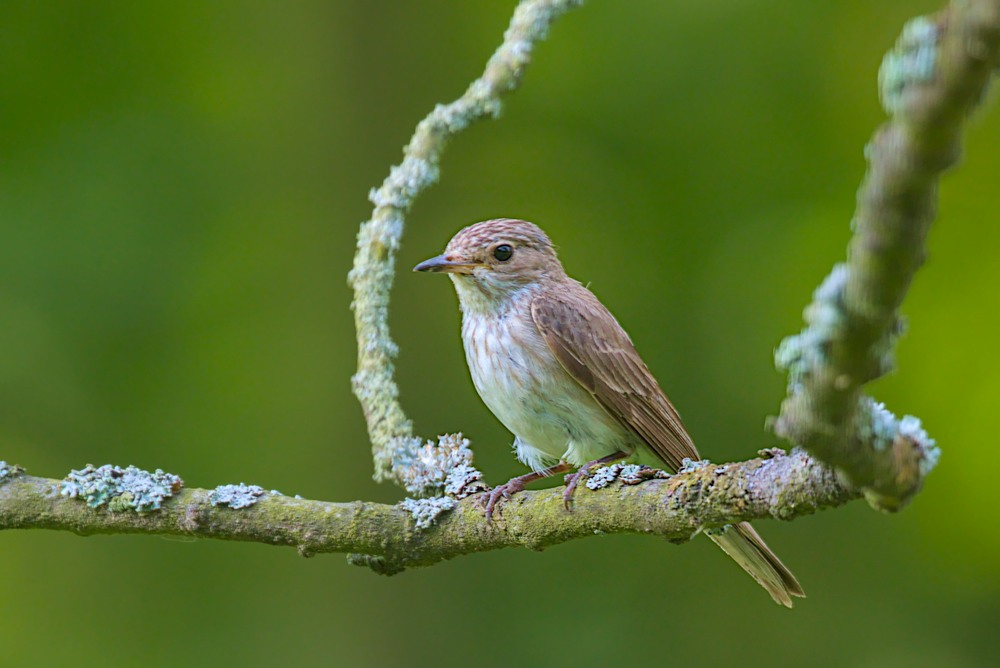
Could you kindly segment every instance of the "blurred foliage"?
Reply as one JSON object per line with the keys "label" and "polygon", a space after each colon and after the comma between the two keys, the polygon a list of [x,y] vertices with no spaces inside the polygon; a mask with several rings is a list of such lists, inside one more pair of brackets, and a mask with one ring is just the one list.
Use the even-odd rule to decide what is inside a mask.
{"label": "blurred foliage", "polygon": [[[369,188],[381,182],[417,121],[435,104],[459,95],[495,47],[515,2],[70,2],[6,0],[0,14],[0,457],[52,478],[89,462],[166,468],[196,487],[243,481],[328,500],[398,500],[399,490],[373,484],[363,420],[348,387],[356,353],[345,278]],[[1000,537],[992,504],[997,456],[987,419],[1000,393],[999,199],[1000,111],[995,104],[971,121],[964,163],[946,178],[929,260],[905,306],[911,329],[899,348],[899,372],[872,389],[893,411],[917,414],[944,448],[943,461],[911,508],[892,518],[859,504],[787,524],[762,523],[761,531],[797,574],[811,596],[790,613],[777,607],[705,540],[678,548],[645,538],[616,536],[576,542],[539,555],[520,550],[480,555],[387,579],[327,557],[303,561],[291,549],[120,536],[89,539],[41,531],[0,533],[0,664],[289,665],[583,665],[631,659],[747,665],[977,666],[996,659],[995,629],[1000,619]],[[457,333],[459,313],[448,281],[407,272],[468,222],[504,214],[542,223],[560,246],[566,267],[611,306],[679,407],[703,452],[717,461],[747,457],[775,440],[761,428],[784,394],[770,354],[782,336],[798,330],[809,294],[844,251],[865,142],[883,116],[876,102],[876,68],[906,19],[939,6],[928,1],[592,2],[560,21],[499,122],[477,126],[455,141],[444,158],[442,183],[419,201],[410,218],[393,304],[403,402],[423,435],[461,429],[471,437],[481,466],[495,482],[521,471],[508,450],[510,437],[479,402],[468,379]]]}

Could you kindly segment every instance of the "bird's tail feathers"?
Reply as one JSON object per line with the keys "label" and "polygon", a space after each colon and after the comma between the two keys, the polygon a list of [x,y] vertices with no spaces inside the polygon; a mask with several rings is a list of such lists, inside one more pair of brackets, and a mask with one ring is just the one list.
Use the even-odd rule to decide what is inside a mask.
{"label": "bird's tail feathers", "polygon": [[744,522],[730,526],[722,533],[708,533],[709,537],[729,556],[735,561],[769,593],[776,602],[790,608],[792,607],[792,596],[805,597],[804,592],[792,573],[768,547],[749,523]]}

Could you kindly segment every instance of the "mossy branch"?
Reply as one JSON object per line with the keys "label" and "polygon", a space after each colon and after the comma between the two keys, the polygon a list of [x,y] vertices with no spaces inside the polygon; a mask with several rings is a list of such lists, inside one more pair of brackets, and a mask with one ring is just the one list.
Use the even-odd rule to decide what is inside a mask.
{"label": "mossy branch", "polygon": [[891,119],[877,130],[867,149],[868,173],[859,191],[846,264],[838,265],[817,292],[805,315],[809,326],[799,335],[786,340],[778,352],[778,364],[789,371],[789,393],[774,424],[776,433],[808,449],[814,455],[845,473],[852,483],[863,488],[870,503],[881,510],[899,510],[920,488],[924,478],[938,460],[938,450],[913,417],[896,420],[883,407],[862,395],[863,386],[892,369],[892,346],[903,325],[897,312],[925,255],[925,239],[936,212],[939,175],[958,160],[964,123],[983,96],[1000,62],[1000,0],[955,0],[937,16],[916,18],[907,25],[894,50],[885,57],[880,74],[881,99]]}
{"label": "mossy branch", "polygon": [[67,530],[80,535],[138,533],[245,541],[296,547],[304,556],[326,552],[357,553],[350,560],[388,574],[477,552],[520,546],[536,550],[574,539],[601,534],[633,533],[657,535],[674,542],[685,542],[700,531],[740,521],[774,518],[787,520],[845,503],[858,495],[841,484],[835,475],[800,450],[787,455],[774,450],[765,457],[726,465],[708,465],[669,477],[630,485],[615,482],[600,490],[577,489],[572,512],[564,508],[561,489],[522,492],[500,507],[491,524],[486,523],[478,494],[456,502],[450,511],[442,513],[429,528],[418,531],[414,513],[402,506],[362,502],[330,503],[263,493],[253,505],[238,510],[213,504],[213,489],[182,489],[162,502],[160,509],[142,514],[131,509],[114,512],[110,503],[97,508],[59,493],[64,481],[24,475],[20,470],[0,481],[0,529],[43,529]]}

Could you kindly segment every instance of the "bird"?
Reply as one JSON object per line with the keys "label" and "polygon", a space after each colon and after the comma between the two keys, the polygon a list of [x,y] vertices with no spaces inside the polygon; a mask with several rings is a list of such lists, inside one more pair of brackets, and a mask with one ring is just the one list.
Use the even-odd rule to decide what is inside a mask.
{"label": "bird", "polygon": [[[681,468],[685,459],[702,459],[680,417],[618,321],[588,288],[567,275],[547,234],[535,224],[512,218],[498,218],[472,224],[456,233],[441,254],[417,264],[413,271],[447,273],[455,286],[462,314],[462,339],[473,384],[485,405],[514,436],[514,454],[532,470],[490,491],[483,502],[488,522],[501,499],[508,500],[530,482],[576,468],[576,473],[566,476],[565,501],[569,509],[574,489],[592,467],[640,455],[656,457],[671,473]],[[741,522],[707,534],[782,606],[792,607],[792,598],[805,595],[797,580],[748,522]]]}

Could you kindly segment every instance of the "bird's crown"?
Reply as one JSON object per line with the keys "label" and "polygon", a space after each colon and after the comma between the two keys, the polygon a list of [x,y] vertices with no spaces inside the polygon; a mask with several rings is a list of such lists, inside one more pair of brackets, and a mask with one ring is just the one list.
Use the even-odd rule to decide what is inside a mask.
{"label": "bird's crown", "polygon": [[499,218],[476,223],[461,230],[452,238],[447,247],[447,251],[465,250],[476,248],[483,248],[498,242],[511,242],[519,246],[532,248],[543,251],[552,249],[552,243],[544,231],[535,224],[522,220],[506,218]]}

